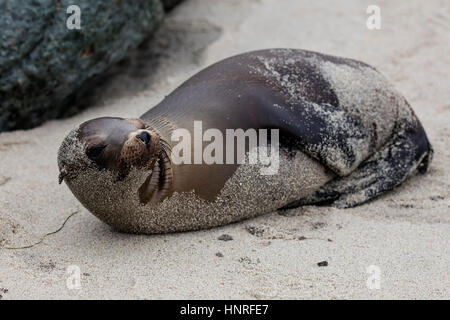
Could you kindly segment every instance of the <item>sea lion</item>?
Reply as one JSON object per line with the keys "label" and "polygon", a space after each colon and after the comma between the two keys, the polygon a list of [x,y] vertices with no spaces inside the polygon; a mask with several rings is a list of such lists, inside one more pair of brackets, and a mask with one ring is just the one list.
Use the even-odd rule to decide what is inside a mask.
{"label": "sea lion", "polygon": [[[398,185],[415,171],[425,172],[431,160],[432,149],[424,130],[408,103],[381,74],[372,67],[359,61],[295,49],[272,49],[244,53],[218,62],[196,74],[176,89],[161,102],[140,117],[127,119],[106,117],[90,120],[71,131],[62,143],[58,155],[60,177],[84,206],[100,219],[121,231],[137,233],[156,233],[202,229],[221,225],[284,208],[327,203],[340,207],[352,207],[363,203]],[[275,175],[261,175],[262,164],[216,163],[175,164],[173,150],[177,142],[172,138],[175,131],[182,128],[189,134],[195,133],[195,121],[201,121],[203,130],[212,129],[225,134],[228,129],[270,129],[279,131],[279,169]],[[277,145],[271,135],[268,144],[262,144],[260,139],[256,148],[245,147],[245,160],[249,160],[262,150]]]}

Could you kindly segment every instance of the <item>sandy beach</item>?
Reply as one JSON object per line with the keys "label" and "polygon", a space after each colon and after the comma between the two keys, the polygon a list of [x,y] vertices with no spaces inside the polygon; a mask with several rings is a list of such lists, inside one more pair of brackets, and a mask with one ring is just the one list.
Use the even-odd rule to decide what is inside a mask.
{"label": "sandy beach", "polygon": [[[450,134],[450,9],[446,0],[418,1],[322,1],[276,0],[228,1],[187,0],[172,11],[157,34],[131,53],[128,58],[111,69],[86,102],[90,106],[83,112],[70,118],[50,121],[32,130],[0,133],[0,299],[450,299],[450,151],[448,147]],[[118,233],[89,213],[75,198],[65,184],[58,185],[57,151],[65,135],[76,125],[89,119],[102,116],[137,117],[156,104],[180,84],[201,69],[228,56],[251,50],[279,47],[298,48],[361,60],[374,66],[390,80],[409,102],[424,126],[436,153],[428,173],[410,178],[400,187],[364,205],[350,209],[311,206],[273,213],[218,228],[202,231],[148,236]],[[381,30],[368,30],[366,8],[373,3],[381,8]],[[70,286],[75,272],[80,274],[79,286]]]}

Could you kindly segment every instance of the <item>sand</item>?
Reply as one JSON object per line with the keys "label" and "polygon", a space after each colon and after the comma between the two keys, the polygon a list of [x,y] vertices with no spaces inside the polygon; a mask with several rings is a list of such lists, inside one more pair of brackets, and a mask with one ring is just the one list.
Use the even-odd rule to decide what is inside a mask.
{"label": "sand", "polygon": [[[360,299],[450,299],[450,208],[449,149],[450,92],[448,88],[450,69],[450,14],[447,1],[378,1],[382,16],[381,30],[366,29],[366,9],[371,1],[316,2],[293,0],[225,1],[187,0],[171,13],[158,35],[130,54],[130,58],[111,70],[109,76],[96,87],[85,112],[67,119],[50,121],[34,130],[0,133],[0,299],[68,298],[73,299],[114,298],[123,299],[201,298],[300,299],[307,298]],[[96,218],[80,205],[65,185],[58,185],[57,150],[64,136],[76,125],[90,118],[101,116],[138,116],[160,100],[178,85],[200,69],[227,56],[245,51],[272,47],[294,47],[357,59],[371,64],[390,79],[410,103],[421,120],[435,149],[435,157],[428,174],[411,178],[399,188],[365,205],[351,209],[308,207],[270,214],[222,227],[203,231],[149,236],[118,233]],[[80,289],[67,284],[73,277],[80,270]],[[31,248],[11,250],[6,248],[21,246]],[[327,260],[328,266],[317,266]]]}

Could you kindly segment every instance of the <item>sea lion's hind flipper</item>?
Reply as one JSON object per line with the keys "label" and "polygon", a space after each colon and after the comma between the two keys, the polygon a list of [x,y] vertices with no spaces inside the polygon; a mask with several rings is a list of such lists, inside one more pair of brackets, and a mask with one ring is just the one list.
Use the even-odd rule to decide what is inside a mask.
{"label": "sea lion's hind flipper", "polygon": [[319,205],[332,203],[335,207],[345,208],[357,206],[387,191],[392,189],[403,182],[407,177],[417,169],[421,172],[425,172],[431,160],[433,152],[425,133],[422,127],[418,121],[413,125],[403,119],[401,123],[397,123],[396,134],[383,148],[361,164],[356,170],[349,175],[344,177],[338,177],[326,184],[309,197],[298,200],[282,208],[287,209],[311,204]]}
{"label": "sea lion's hind flipper", "polygon": [[317,104],[304,101],[297,104],[285,106],[275,105],[270,112],[272,117],[273,125],[297,138],[303,152],[318,160],[339,176],[344,176],[350,174],[371,153],[373,146],[372,133],[367,131],[359,119],[349,113],[338,109],[337,107],[325,104]]}

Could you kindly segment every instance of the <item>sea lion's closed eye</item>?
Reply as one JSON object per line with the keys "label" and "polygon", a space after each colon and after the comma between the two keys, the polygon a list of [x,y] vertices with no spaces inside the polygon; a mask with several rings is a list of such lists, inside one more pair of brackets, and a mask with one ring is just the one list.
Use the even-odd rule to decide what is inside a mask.
{"label": "sea lion's closed eye", "polygon": [[86,150],[86,154],[89,159],[93,161],[94,161],[98,160],[103,153],[104,150],[106,146],[104,145],[98,145],[91,147]]}

